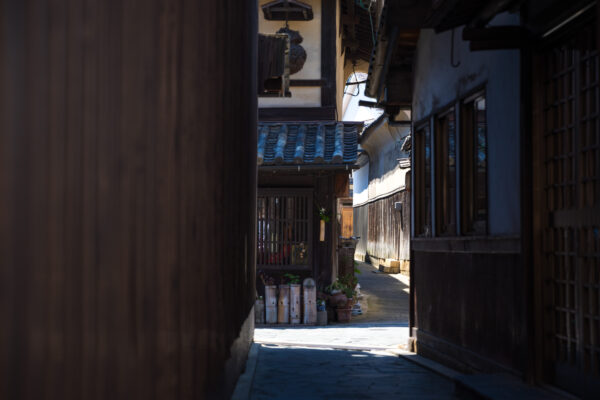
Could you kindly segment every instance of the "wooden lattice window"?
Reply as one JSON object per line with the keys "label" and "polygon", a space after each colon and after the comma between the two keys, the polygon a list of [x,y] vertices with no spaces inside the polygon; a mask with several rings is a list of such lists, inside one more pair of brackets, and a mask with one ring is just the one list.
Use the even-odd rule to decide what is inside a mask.
{"label": "wooden lattice window", "polygon": [[312,240],[312,191],[301,189],[259,189],[257,200],[257,268],[285,269],[294,270],[311,268]]}
{"label": "wooden lattice window", "polygon": [[573,27],[550,40],[539,59],[544,72],[536,78],[541,80],[537,100],[544,107],[539,123],[542,128],[541,143],[533,149],[542,157],[535,176],[544,182],[544,201],[540,206],[540,224],[543,231],[542,270],[544,285],[546,344],[546,359],[554,364],[555,383],[580,395],[600,392],[600,133],[600,63],[596,40],[597,23],[592,13],[582,17]]}

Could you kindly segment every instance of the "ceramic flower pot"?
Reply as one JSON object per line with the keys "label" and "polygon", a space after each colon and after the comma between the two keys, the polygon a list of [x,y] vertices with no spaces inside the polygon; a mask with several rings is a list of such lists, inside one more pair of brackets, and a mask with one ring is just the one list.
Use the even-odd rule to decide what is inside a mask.
{"label": "ceramic flower pot", "polygon": [[323,311],[317,311],[317,325],[322,326],[327,325],[328,315],[327,311],[325,310],[321,310]]}
{"label": "ceramic flower pot", "polygon": [[342,323],[346,323],[350,322],[351,316],[352,308],[337,308],[336,311],[337,318],[338,322]]}
{"label": "ceramic flower pot", "polygon": [[335,308],[340,307],[345,307],[347,303],[348,300],[345,294],[341,292],[333,294],[332,294],[329,299],[330,305]]}

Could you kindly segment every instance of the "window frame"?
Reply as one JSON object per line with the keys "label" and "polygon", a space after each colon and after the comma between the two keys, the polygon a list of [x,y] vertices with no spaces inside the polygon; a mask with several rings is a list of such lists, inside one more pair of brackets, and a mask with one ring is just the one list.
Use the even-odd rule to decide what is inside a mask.
{"label": "window frame", "polygon": [[[435,175],[434,179],[436,186],[434,202],[435,206],[435,237],[453,237],[458,236],[458,215],[457,211],[458,173],[457,169],[458,165],[457,127],[456,108],[455,103],[447,106],[434,116],[434,161],[435,167],[433,171]],[[453,123],[454,149],[454,172],[451,171],[450,165],[450,158],[451,142],[450,140],[451,126],[449,122],[445,126],[443,121],[448,120],[451,116]],[[454,178],[453,192],[450,182],[450,178],[453,173]]]}
{"label": "window frame", "polygon": [[[295,271],[312,271],[313,267],[313,256],[314,252],[313,233],[314,205],[312,188],[261,188],[259,187],[257,191],[257,205],[256,228],[257,236],[256,249],[257,253],[256,260],[257,269],[270,270]],[[260,198],[269,198],[284,197],[291,197],[304,198],[306,202],[305,214],[305,218],[292,220],[294,224],[300,223],[304,224],[303,228],[305,235],[299,242],[306,242],[306,255],[304,264],[296,264],[292,263],[293,254],[294,250],[293,246],[297,244],[298,240],[279,240],[275,241],[267,240],[261,240],[261,221],[263,229],[266,224],[274,223],[279,224],[274,229],[276,235],[281,235],[286,228],[281,225],[289,221],[289,219],[273,218],[261,218],[260,211]],[[284,262],[263,262],[269,257],[285,251],[284,246],[289,246],[288,251],[290,260],[288,263]],[[282,248],[276,252],[261,250],[261,246],[275,245],[277,249]],[[282,257],[278,255],[275,257]]]}
{"label": "window frame", "polygon": [[[411,177],[414,181],[413,188],[414,198],[421,196],[425,197],[429,201],[419,201],[417,202],[413,199],[415,214],[413,218],[413,236],[426,238],[433,237],[433,218],[432,197],[433,193],[432,174],[432,132],[429,117],[414,125],[414,142],[412,148],[413,164],[421,163],[423,167],[423,173],[419,172],[422,168],[414,168],[415,172]],[[427,149],[426,142],[427,138],[429,141],[429,159],[427,158],[426,149]],[[428,135],[424,132],[428,130]],[[426,193],[429,188],[429,194]],[[429,173],[426,172],[429,168]]]}
{"label": "window frame", "polygon": [[[487,236],[489,232],[489,155],[488,128],[487,97],[485,89],[480,87],[461,99],[460,104],[460,152],[459,161],[461,166],[459,175],[460,185],[460,228],[462,236]],[[483,229],[472,228],[477,222],[477,206],[478,180],[477,173],[475,169],[477,155],[478,135],[477,129],[478,127],[477,122],[474,122],[475,114],[471,115],[471,119],[469,122],[466,113],[470,104],[473,108],[479,99],[485,100],[485,108],[484,112],[485,120],[484,124],[485,128],[485,176],[483,180],[484,184],[485,202],[485,221],[482,222]],[[465,182],[472,181],[472,187],[468,190]],[[470,155],[465,154],[470,150],[472,151]],[[470,142],[471,147],[467,148]],[[472,220],[468,221],[471,215]],[[466,125],[471,122],[471,126]],[[471,168],[470,172],[467,168]]]}
{"label": "window frame", "polygon": [[[456,100],[434,110],[424,118],[413,124],[414,139],[412,156],[413,178],[413,194],[411,200],[413,204],[413,221],[412,238],[417,239],[445,238],[443,239],[486,237],[490,236],[489,231],[490,200],[489,195],[489,179],[488,102],[486,87],[486,82],[463,95],[456,98]],[[464,186],[468,175],[476,180],[475,172],[468,172],[469,165],[464,165],[466,137],[468,128],[463,120],[466,118],[464,110],[468,104],[472,104],[482,97],[485,102],[485,176],[483,180],[485,184],[485,214],[484,229],[472,230],[464,222],[468,214],[464,200],[468,193],[465,193]],[[439,158],[440,136],[439,121],[450,113],[454,115],[455,164],[454,207],[454,228],[452,232],[442,232],[440,221],[439,199],[442,189],[439,184],[440,180],[439,173],[441,160]],[[426,168],[419,168],[419,146],[418,133],[424,129],[428,129],[430,142],[429,175],[424,177],[419,175],[426,175]],[[425,199],[425,181],[429,182],[430,188],[428,201],[430,209],[429,234],[424,234],[417,228],[423,220],[423,215]],[[479,139],[474,139],[476,125],[474,124],[471,131],[471,138],[473,142]],[[476,153],[473,153],[473,164],[475,164]],[[476,188],[471,191],[475,196]],[[476,205],[476,199],[471,202]],[[418,172],[423,169],[423,173]]]}

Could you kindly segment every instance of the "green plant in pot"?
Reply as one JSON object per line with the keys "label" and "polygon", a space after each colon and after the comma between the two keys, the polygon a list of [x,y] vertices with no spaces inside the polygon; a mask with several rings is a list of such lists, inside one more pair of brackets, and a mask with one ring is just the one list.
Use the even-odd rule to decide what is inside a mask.
{"label": "green plant in pot", "polygon": [[330,285],[325,288],[325,292],[329,294],[329,305],[335,308],[343,306],[347,303],[348,299],[344,292],[346,288],[345,285],[338,280],[336,280]]}
{"label": "green plant in pot", "polygon": [[286,273],[282,276],[284,276],[286,281],[291,285],[293,284],[294,285],[300,284],[300,276],[298,275],[293,274],[289,273]]}
{"label": "green plant in pot", "polygon": [[353,273],[348,273],[350,274],[343,275],[338,278],[339,282],[345,287],[346,293],[346,294],[350,293],[352,295],[348,297],[353,297],[355,294],[355,289],[358,282],[358,278],[355,277]]}
{"label": "green plant in pot", "polygon": [[352,307],[354,300],[356,296],[356,291],[355,289],[357,285],[358,280],[353,273],[348,273],[350,274],[343,275],[338,278],[341,287],[343,287],[343,292],[348,299],[347,303],[344,308]]}

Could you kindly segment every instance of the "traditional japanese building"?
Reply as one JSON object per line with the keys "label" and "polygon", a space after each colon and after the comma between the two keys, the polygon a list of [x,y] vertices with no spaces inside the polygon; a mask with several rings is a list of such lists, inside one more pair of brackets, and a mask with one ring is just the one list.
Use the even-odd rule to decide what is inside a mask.
{"label": "traditional japanese building", "polygon": [[600,178],[599,7],[596,1],[503,1],[445,0],[414,2],[386,1],[380,14],[377,41],[370,65],[367,92],[383,108],[399,107],[412,112],[412,140],[411,331],[416,351],[464,370],[479,372],[504,372],[534,382],[554,385],[589,399],[600,396]]}
{"label": "traditional japanese building", "polygon": [[341,233],[338,200],[349,196],[349,177],[357,159],[357,142],[362,123],[340,122],[344,82],[344,65],[347,53],[342,42],[341,2],[334,0],[308,0],[303,2],[289,1],[259,1],[259,32],[270,40],[288,36],[289,44],[279,69],[265,53],[273,55],[277,51],[265,51],[259,60],[260,70],[276,71],[274,76],[263,74],[258,86],[265,89],[259,91],[257,235],[257,270],[277,278],[286,272],[313,277],[321,287],[328,284],[337,277],[337,249]]}
{"label": "traditional japanese building", "polygon": [[358,164],[360,168],[353,173],[354,194],[353,198],[354,218],[354,235],[359,238],[355,256],[358,260],[367,261],[384,272],[408,274],[410,261],[410,116],[404,112],[405,121],[395,121],[384,113],[364,129],[359,141],[361,148]]}

